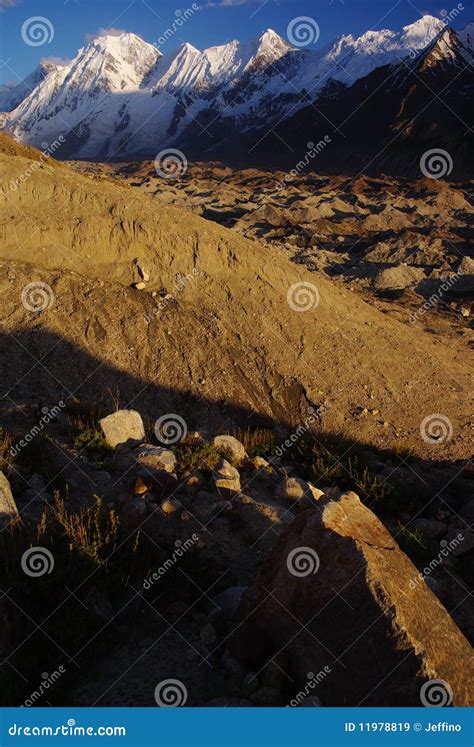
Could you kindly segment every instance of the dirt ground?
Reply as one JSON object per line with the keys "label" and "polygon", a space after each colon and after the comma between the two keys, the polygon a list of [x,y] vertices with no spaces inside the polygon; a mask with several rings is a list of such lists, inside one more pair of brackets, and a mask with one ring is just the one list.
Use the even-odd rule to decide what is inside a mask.
{"label": "dirt ground", "polygon": [[[67,390],[92,399],[102,389],[118,386],[147,412],[157,415],[172,403],[199,427],[218,417],[291,424],[300,423],[310,407],[321,408],[324,428],[383,447],[411,446],[420,456],[458,460],[472,455],[473,435],[471,417],[472,375],[469,320],[459,315],[451,318],[432,310],[413,321],[413,305],[379,298],[371,292],[347,286],[344,280],[291,261],[279,247],[244,237],[238,232],[171,205],[165,206],[155,197],[103,178],[76,174],[64,165],[45,165],[28,175],[19,189],[4,189],[0,247],[3,264],[1,280],[4,311],[2,329],[7,366],[2,385],[13,399],[34,391],[50,399]],[[22,288],[39,281],[48,285],[54,301],[37,313],[21,303]],[[29,170],[28,157],[5,155],[1,157],[2,181],[11,185]],[[449,420],[449,438],[426,440],[419,429],[425,419],[438,414]]]}

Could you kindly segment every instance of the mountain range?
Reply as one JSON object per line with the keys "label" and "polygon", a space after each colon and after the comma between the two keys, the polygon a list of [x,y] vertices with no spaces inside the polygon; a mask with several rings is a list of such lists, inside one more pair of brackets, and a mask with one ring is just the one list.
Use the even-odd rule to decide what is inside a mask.
{"label": "mountain range", "polygon": [[[234,41],[200,51],[188,43],[165,55],[133,33],[109,32],[94,38],[68,62],[46,60],[18,86],[0,90],[0,127],[18,141],[44,149],[58,139],[64,142],[55,156],[82,159],[107,159],[153,157],[163,148],[180,147],[188,156],[294,161],[306,150],[306,143],[327,135],[338,144],[337,159],[332,144],[318,160],[320,167],[343,159],[349,169],[370,162],[372,151],[399,134],[406,145],[405,126],[426,144],[453,143],[454,150],[465,148],[470,126],[468,101],[473,88],[474,22],[456,33],[440,19],[426,15],[397,33],[390,30],[368,31],[359,37],[344,35],[322,50],[294,48],[270,28],[250,42]],[[430,109],[429,96],[437,102],[437,115],[428,122],[422,108]],[[450,102],[444,107],[437,99],[441,91]],[[343,125],[350,120],[349,137]],[[420,118],[413,128],[410,117]]]}

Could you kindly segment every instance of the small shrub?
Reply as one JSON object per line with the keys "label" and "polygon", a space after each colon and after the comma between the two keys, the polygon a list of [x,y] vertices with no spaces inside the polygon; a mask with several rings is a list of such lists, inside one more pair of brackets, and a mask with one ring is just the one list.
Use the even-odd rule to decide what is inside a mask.
{"label": "small shrub", "polygon": [[116,412],[121,409],[121,395],[120,390],[118,384],[113,392],[110,387],[106,390],[110,398],[112,407],[114,412]]}
{"label": "small shrub", "polygon": [[221,459],[221,455],[210,443],[206,442],[193,443],[189,441],[184,441],[177,446],[176,454],[179,470],[192,469],[203,471],[213,471]]}
{"label": "small shrub", "polygon": [[95,404],[86,403],[77,400],[68,401],[63,412],[68,416],[70,427],[73,432],[82,432],[88,430],[97,430],[99,419],[108,412],[103,412],[102,408]]}
{"label": "small shrub", "polygon": [[310,469],[310,478],[315,484],[331,486],[341,481],[344,477],[344,468],[338,457],[333,455],[326,450],[315,451],[313,459]]}
{"label": "small shrub", "polygon": [[399,525],[397,533],[396,540],[401,548],[418,567],[422,567],[432,559],[437,553],[435,544],[427,538],[423,534],[419,529],[410,529],[405,526]]}
{"label": "small shrub", "polygon": [[396,452],[402,460],[407,461],[415,458],[415,451],[413,447],[409,444],[405,443],[401,443],[396,447]]}
{"label": "small shrub", "polygon": [[78,551],[85,554],[95,563],[99,564],[105,560],[109,552],[114,548],[119,527],[119,520],[114,510],[104,511],[101,497],[95,496],[95,505],[89,509],[83,508],[76,514],[68,514],[63,500],[56,496],[55,505],[55,518],[62,528],[69,542],[69,549]]}
{"label": "small shrub", "polygon": [[278,443],[274,432],[268,429],[263,428],[245,429],[238,428],[233,431],[232,435],[242,443],[247,453],[250,457],[257,456],[267,456],[273,452]]}
{"label": "small shrub", "polygon": [[[67,663],[67,653],[85,652],[79,656],[93,656],[95,646],[113,645],[116,635],[85,601],[90,591],[102,594],[120,609],[130,581],[139,585],[147,571],[156,561],[156,543],[142,544],[140,530],[122,526],[115,512],[104,507],[101,498],[96,498],[93,504],[77,513],[70,513],[61,497],[57,493],[54,506],[48,506],[36,527],[17,521],[6,532],[0,533],[0,588],[8,591],[8,597],[3,604],[13,623],[12,650],[8,657],[13,667],[0,667],[0,690],[5,697],[3,705],[20,705],[31,693],[33,684],[42,680],[42,672],[50,671],[51,662]],[[32,578],[22,570],[22,558],[26,550],[38,546],[48,550],[54,558],[53,572]],[[75,667],[67,665],[68,674],[61,678],[58,693],[63,690]],[[47,692],[48,701],[55,703],[55,693],[53,688]],[[42,626],[32,629],[28,621],[36,622]],[[15,677],[15,669],[22,672],[23,677]]]}
{"label": "small shrub", "polygon": [[86,449],[90,453],[98,460],[104,460],[113,453],[113,449],[109,446],[101,432],[95,429],[87,428],[75,436],[73,443],[74,447],[78,450]]}
{"label": "small shrub", "polygon": [[377,511],[400,511],[412,500],[404,486],[400,486],[393,480],[372,474],[364,463],[362,450],[358,444],[351,444],[343,437],[337,434],[318,434],[316,438],[309,434],[298,440],[287,452],[288,461],[292,461],[299,466],[302,475],[319,487],[336,486],[343,490],[354,490],[368,507]]}
{"label": "small shrub", "polygon": [[354,486],[354,490],[368,507],[380,510],[392,510],[397,507],[393,502],[394,495],[393,486],[387,479],[370,473],[367,467],[361,469],[356,458],[353,460],[349,459],[348,464],[348,470]]}

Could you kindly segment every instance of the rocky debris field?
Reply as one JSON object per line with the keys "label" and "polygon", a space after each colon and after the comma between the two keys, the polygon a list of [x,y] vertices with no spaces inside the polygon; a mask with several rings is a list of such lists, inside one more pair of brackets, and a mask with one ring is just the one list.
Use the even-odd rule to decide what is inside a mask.
{"label": "rocky debris field", "polygon": [[[434,296],[438,299],[430,305],[431,311],[440,311],[454,322],[471,319],[474,290],[474,257],[472,251],[472,183],[450,183],[433,179],[403,180],[383,178],[324,176],[303,171],[283,172],[266,172],[255,169],[232,169],[217,163],[191,163],[185,175],[167,181],[159,176],[150,162],[134,162],[126,164],[99,164],[76,162],[72,165],[80,171],[124,181],[140,191],[153,196],[161,205],[176,205],[281,250],[293,262],[342,280],[353,289],[398,302],[410,310]],[[448,284],[446,290],[437,295],[443,282]]]}
{"label": "rocky debris field", "polygon": [[[7,187],[27,175],[20,188],[1,192],[6,218],[0,222],[0,286],[4,303],[0,342],[10,362],[2,381],[2,394],[16,402],[33,395],[52,401],[74,394],[91,400],[108,389],[121,391],[124,402],[134,402],[137,407],[180,413],[192,427],[209,424],[226,428],[230,425],[282,423],[298,427],[313,410],[325,429],[384,448],[407,446],[428,459],[468,459],[473,453],[470,349],[473,334],[469,318],[456,313],[454,320],[423,306],[421,296],[411,306],[351,289],[342,280],[291,261],[279,247],[244,237],[234,230],[170,205],[129,186],[96,175],[81,175],[51,160],[32,171],[30,152],[17,145],[16,155],[0,154],[0,172]],[[425,419],[440,414],[447,424],[446,438],[423,438]]]}
{"label": "rocky debris field", "polygon": [[321,705],[417,705],[427,683],[442,679],[446,696],[456,705],[467,705],[472,639],[473,475],[452,473],[452,491],[439,500],[436,485],[449,480],[446,464],[427,468],[408,458],[404,470],[433,481],[423,496],[415,483],[404,496],[388,455],[364,452],[366,466],[355,458],[342,466],[347,444],[322,446],[323,433],[290,440],[283,452],[273,433],[258,430],[235,435],[196,431],[180,439],[146,427],[137,410],[119,409],[102,416],[77,405],[67,407],[25,444],[19,419],[36,422],[33,406],[3,414],[10,431],[4,432],[0,514],[2,522],[1,551],[9,559],[5,569],[15,588],[2,599],[1,654],[13,667],[0,669],[1,680],[8,683],[13,705],[22,703],[43,672],[64,667],[63,681],[43,694],[38,702],[81,705],[152,705],[159,701],[160,684],[173,681],[170,697],[185,697],[188,705],[316,706]]}
{"label": "rocky debris field", "polygon": [[156,183],[148,165],[79,165],[84,175],[0,136],[0,225],[1,355],[9,363],[2,370],[0,420],[0,688],[12,705],[205,705],[428,705],[432,686],[445,704],[466,705],[472,639],[473,502],[474,498],[470,292],[473,262],[469,252],[468,192],[462,185],[360,179],[353,183],[316,176],[285,183],[278,206],[267,174],[203,167],[180,184]]}

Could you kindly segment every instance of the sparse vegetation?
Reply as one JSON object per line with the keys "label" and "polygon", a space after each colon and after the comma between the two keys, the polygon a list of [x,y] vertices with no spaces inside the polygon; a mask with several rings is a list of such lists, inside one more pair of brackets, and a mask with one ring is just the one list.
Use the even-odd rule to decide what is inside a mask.
{"label": "sparse vegetation", "polygon": [[406,443],[402,443],[397,447],[396,452],[402,460],[407,461],[411,460],[416,458],[416,453],[412,445]]}
{"label": "sparse vegetation", "polygon": [[85,449],[93,455],[96,459],[100,461],[111,455],[113,451],[107,443],[103,435],[100,431],[88,428],[75,436],[73,443],[75,449],[80,450]]}
{"label": "sparse vegetation", "polygon": [[[56,493],[54,505],[47,508],[36,526],[28,525],[19,520],[10,527],[11,531],[0,533],[0,588],[10,590],[2,605],[12,635],[27,639],[11,657],[12,665],[16,663],[29,682],[25,683],[21,678],[11,678],[7,667],[0,668],[0,689],[7,694],[10,704],[18,704],[30,692],[31,684],[39,680],[41,671],[50,671],[51,662],[63,663],[70,671],[76,667],[67,660],[69,652],[72,656],[99,633],[105,622],[86,601],[92,587],[97,597],[113,601],[127,593],[127,586],[131,578],[142,579],[156,560],[156,546],[143,541],[140,530],[121,523],[115,512],[106,508],[98,496],[89,508],[83,507],[78,513],[70,513],[63,499]],[[39,577],[31,577],[23,571],[21,562],[24,552],[33,547],[47,548],[54,560],[54,570]],[[55,698],[50,690],[48,698]]]}
{"label": "sparse vegetation", "polygon": [[103,412],[101,407],[97,404],[93,404],[75,399],[68,402],[63,410],[69,419],[69,423],[72,431],[81,432],[88,430],[98,430],[98,420],[107,412]]}
{"label": "sparse vegetation", "polygon": [[233,434],[243,445],[249,457],[269,455],[277,445],[278,441],[275,432],[269,429],[262,428],[248,429],[237,428],[233,430]]}
{"label": "sparse vegetation", "polygon": [[221,455],[209,442],[193,442],[189,439],[179,444],[176,450],[176,454],[178,461],[178,468],[182,470],[187,469],[194,469],[202,471],[213,471],[221,459]]}
{"label": "sparse vegetation", "polygon": [[[466,255],[471,204],[455,152],[446,153],[454,180],[422,178],[424,156],[388,151],[354,176],[338,171],[337,145],[323,157],[335,161],[327,174],[308,148],[306,169],[285,173],[276,149],[265,170],[266,144],[249,169],[218,162],[220,137],[211,159],[190,162],[184,179],[163,179],[152,160],[62,164],[0,134],[3,183],[8,186],[8,220],[2,224],[4,370],[0,466],[3,471],[0,544],[0,688],[4,705],[21,705],[44,674],[65,665],[66,676],[35,705],[152,705],[158,681],[174,677],[186,687],[189,706],[204,705],[234,677],[231,692],[257,705],[292,704],[293,689],[316,687],[322,706],[365,704],[419,705],[423,675],[450,683],[452,705],[462,705],[468,691],[468,649],[449,617],[472,639],[468,589],[472,584],[472,474],[467,391],[474,260]],[[105,34],[75,66],[78,80],[91,80],[83,99],[120,80],[122,52],[125,80],[144,92],[157,52],[134,36],[118,40]],[[449,55],[420,50],[429,79],[442,81],[460,66],[468,50],[447,30]],[[267,118],[292,101],[257,102],[268,81],[266,72],[250,92],[255,101],[239,141],[252,139],[252,116]],[[24,112],[48,101],[52,76],[6,117],[19,137],[28,130]],[[281,55],[284,70],[286,44],[269,31],[258,39],[259,60]],[[323,106],[344,108],[367,87],[362,80],[347,95],[322,97]],[[327,651],[348,658],[349,668],[334,666],[326,683],[318,680]],[[408,117],[417,109],[406,74],[397,89]],[[123,133],[116,128],[109,138],[133,146],[133,122],[122,112]],[[39,551],[51,564],[44,572],[29,572],[24,559]],[[400,174],[408,164],[407,178],[388,178],[379,171],[388,160]],[[180,58],[188,70],[203,56],[185,49]],[[303,73],[320,58],[296,51]],[[348,139],[346,166],[352,172],[357,156]],[[123,106],[143,108],[144,98],[127,96]],[[94,143],[84,128],[82,150],[86,157]],[[167,440],[157,428],[168,419],[174,422]],[[449,614],[425,591],[423,575]],[[65,227],[69,232],[75,256],[64,250]],[[369,88],[386,76],[383,70],[366,79]],[[439,21],[417,21],[416,35]],[[54,195],[54,210],[45,209],[45,196]],[[353,69],[365,74],[357,53]],[[354,119],[354,143],[361,141]]]}
{"label": "sparse vegetation", "polygon": [[[16,639],[8,642],[12,650],[11,663],[35,683],[51,666],[51,661],[69,666],[60,687],[66,691],[75,668],[69,656],[80,662],[109,649],[123,630],[130,634],[128,618],[122,621],[120,610],[128,608],[127,600],[138,599],[134,611],[163,610],[164,616],[170,602],[189,603],[197,587],[208,588],[215,582],[217,566],[227,558],[220,545],[218,560],[207,549],[184,554],[175,565],[170,559],[176,551],[178,524],[185,532],[184,539],[192,535],[191,524],[163,517],[162,512],[138,514],[136,519],[123,506],[122,499],[108,504],[99,496],[84,496],[83,503],[78,505],[77,496],[66,500],[67,490],[55,493],[54,502],[47,506],[37,524],[16,521],[11,532],[0,535],[0,556],[6,560],[0,571],[0,587],[12,587],[0,611],[10,620],[20,643],[16,652]],[[250,456],[263,455],[270,459],[280,453],[279,466],[292,466],[296,474],[322,487],[336,486],[356,492],[367,506],[383,517],[412,509],[420,499],[390,475],[396,456],[391,452],[378,451],[333,433],[305,434],[283,449],[273,433],[263,430],[236,432]],[[177,475],[189,469],[202,471],[209,477],[222,457],[212,444],[196,438],[188,438],[172,448],[177,458]],[[76,428],[71,437],[76,450],[86,450],[98,460],[111,453],[89,410],[76,417]],[[246,511],[230,510],[217,517],[228,526],[229,534],[246,547],[251,547],[262,534],[253,507]],[[401,518],[396,541],[420,569],[435,553],[434,544],[419,531],[404,525],[405,519]],[[22,553],[33,547],[46,548],[54,557],[54,572],[37,578],[29,577],[21,568]],[[13,683],[6,667],[0,670],[0,687],[7,687],[11,704],[21,703],[28,695],[30,686],[17,677]],[[39,438],[21,456],[24,468],[39,472],[49,453]],[[165,563],[171,564],[158,585],[143,590],[144,581]],[[48,691],[48,702],[56,703],[58,689]],[[267,490],[278,484],[278,472],[275,468],[275,482],[267,483]],[[234,567],[230,569],[236,573],[233,583],[239,585],[242,579]],[[148,523],[143,529],[139,526],[145,515]],[[184,499],[185,509],[193,510],[193,501],[188,505]],[[133,508],[132,495],[124,496]],[[47,433],[43,440],[53,440]],[[231,585],[230,574],[225,582]],[[142,593],[146,601],[140,603]]]}
{"label": "sparse vegetation", "polygon": [[389,510],[397,507],[392,504],[394,491],[394,487],[389,478],[386,478],[371,474],[367,467],[360,467],[357,458],[348,460],[348,469],[350,477],[354,484],[354,491],[359,494],[366,505],[370,508],[376,510],[378,509]]}
{"label": "sparse vegetation", "polygon": [[115,545],[119,528],[119,520],[115,510],[104,511],[101,497],[95,496],[95,506],[89,509],[83,508],[78,513],[72,514],[68,513],[63,500],[57,496],[55,504],[55,517],[70,541],[70,546],[85,554],[98,564],[104,561],[108,551],[113,549]]}
{"label": "sparse vegetation", "polygon": [[[332,432],[326,433],[320,432],[316,434],[306,434],[285,449],[282,459],[283,463],[293,463],[304,477],[320,488],[337,486],[342,489],[352,490],[358,494],[366,505],[377,513],[395,513],[405,510],[412,510],[426,499],[426,486],[418,488],[416,492],[408,488],[406,484],[397,479],[395,470],[387,477],[374,472],[369,459],[384,462],[394,454],[374,451],[360,443],[352,442],[341,434]],[[259,432],[240,431],[240,437],[244,443],[242,434],[246,434],[246,448],[251,455],[261,455],[271,459],[278,451],[275,436],[272,432],[263,430]],[[407,458],[414,458],[408,447],[404,452]]]}
{"label": "sparse vegetation", "polygon": [[411,529],[406,526],[399,525],[397,533],[397,541],[400,547],[411,559],[419,568],[436,556],[437,552],[439,551],[434,542],[427,539],[419,529]]}
{"label": "sparse vegetation", "polygon": [[110,398],[113,411],[115,412],[121,409],[121,396],[119,387],[117,385],[114,391],[110,388],[107,389],[107,393]]}

